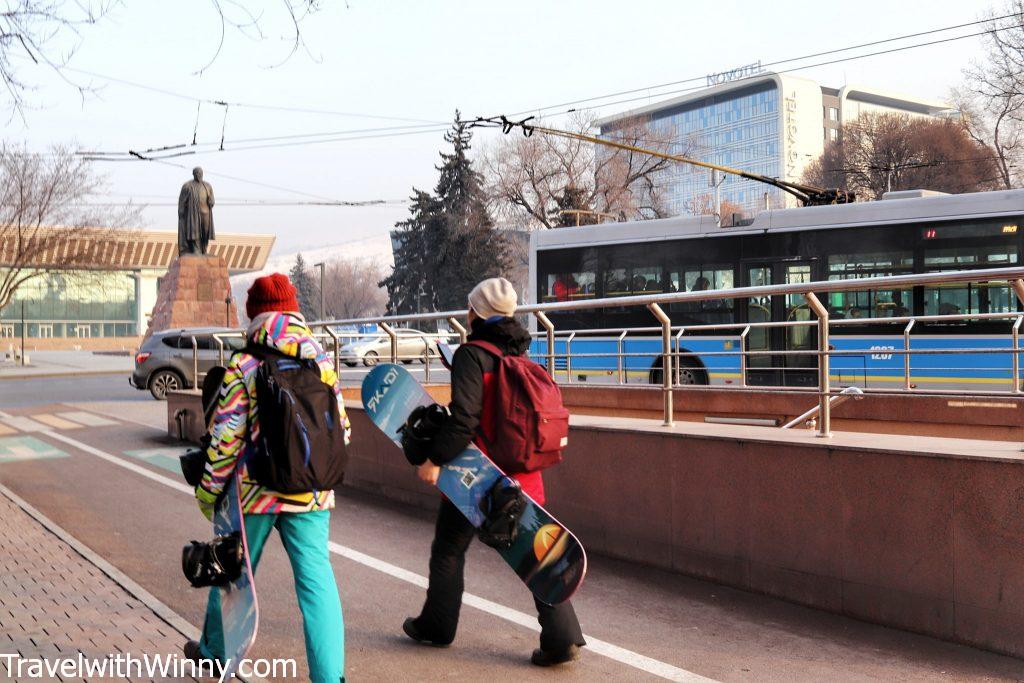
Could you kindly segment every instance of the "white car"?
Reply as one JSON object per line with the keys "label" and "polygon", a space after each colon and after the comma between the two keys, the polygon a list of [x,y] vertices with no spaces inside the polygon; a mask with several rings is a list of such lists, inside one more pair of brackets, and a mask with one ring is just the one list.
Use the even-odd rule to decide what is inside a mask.
{"label": "white car", "polygon": [[[340,358],[342,362],[351,367],[361,363],[367,366],[373,366],[382,360],[389,361],[391,357],[391,338],[386,334],[380,334],[344,344],[340,349]],[[398,329],[396,332],[398,344],[398,356],[400,361],[407,364],[417,360],[425,363],[428,356],[435,357],[439,355],[436,336],[429,336],[421,331],[409,329]]]}

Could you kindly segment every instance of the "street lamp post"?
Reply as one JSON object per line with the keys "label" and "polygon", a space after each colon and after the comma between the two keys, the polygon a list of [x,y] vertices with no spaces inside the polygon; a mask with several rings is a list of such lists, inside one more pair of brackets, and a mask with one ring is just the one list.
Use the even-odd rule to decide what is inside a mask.
{"label": "street lamp post", "polygon": [[320,269],[320,305],[319,312],[321,321],[326,320],[324,290],[325,268],[325,262],[321,262],[314,264],[314,267]]}

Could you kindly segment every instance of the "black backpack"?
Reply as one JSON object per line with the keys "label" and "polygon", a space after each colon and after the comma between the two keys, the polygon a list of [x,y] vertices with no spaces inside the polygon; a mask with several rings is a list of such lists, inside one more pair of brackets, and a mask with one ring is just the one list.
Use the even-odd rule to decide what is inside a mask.
{"label": "black backpack", "polygon": [[280,493],[291,494],[331,490],[342,483],[348,456],[338,403],[332,387],[322,381],[319,367],[314,360],[291,357],[266,347],[249,347],[244,350],[261,362],[254,378],[260,434],[246,463],[248,473],[257,483]]}

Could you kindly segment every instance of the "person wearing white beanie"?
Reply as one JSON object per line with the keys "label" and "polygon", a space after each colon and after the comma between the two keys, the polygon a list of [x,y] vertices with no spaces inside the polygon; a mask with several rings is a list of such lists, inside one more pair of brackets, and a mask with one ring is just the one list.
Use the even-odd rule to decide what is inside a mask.
{"label": "person wearing white beanie", "polygon": [[497,277],[484,280],[475,286],[468,296],[468,307],[479,317],[486,321],[495,318],[513,317],[516,309],[518,298],[517,294],[512,284],[504,278]]}
{"label": "person wearing white beanie", "polygon": [[[420,480],[435,485],[442,465],[452,460],[472,442],[487,453],[484,435],[497,413],[492,382],[502,357],[527,355],[532,336],[514,317],[519,297],[509,280],[499,277],[481,281],[468,295],[470,333],[465,344],[459,346],[451,360],[451,389],[450,416],[431,440],[430,453],[417,470]],[[463,591],[465,554],[477,531],[452,502],[443,497],[438,510],[431,549],[429,583],[425,602],[418,616],[406,619],[402,627],[406,635],[417,642],[444,648],[452,643],[457,631]],[[540,629],[540,647],[532,652],[530,660],[534,665],[545,667],[566,664],[578,659],[586,641],[571,602],[567,600],[553,607],[534,598]],[[546,499],[541,469],[527,471],[504,464],[505,472],[518,482],[523,492],[542,506]],[[474,343],[486,342],[492,350],[486,350]]]}

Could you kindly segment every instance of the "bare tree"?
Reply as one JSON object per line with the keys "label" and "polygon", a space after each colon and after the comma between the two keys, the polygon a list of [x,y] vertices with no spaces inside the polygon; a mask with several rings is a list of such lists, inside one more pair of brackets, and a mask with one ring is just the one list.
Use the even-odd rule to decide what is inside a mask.
{"label": "bare tree", "polygon": [[[27,103],[26,96],[37,87],[22,76],[20,67],[29,63],[46,67],[79,92],[82,97],[94,90],[90,84],[74,76],[69,67],[70,60],[84,39],[86,30],[108,17],[121,0],[8,0],[0,11],[0,79],[9,96],[11,111],[23,117]],[[221,52],[227,28],[233,28],[253,39],[263,40],[263,3],[243,0],[208,0],[220,24],[219,42],[209,61],[195,73],[201,73],[211,66]],[[290,50],[280,64],[305,47],[300,28],[302,20],[320,9],[321,0],[278,0],[286,15],[289,28],[284,39],[290,44]]]}
{"label": "bare tree", "polygon": [[879,199],[887,191],[906,189],[929,189],[952,193],[990,190],[998,185],[998,173],[992,150],[969,135],[963,123],[959,120],[915,117],[906,114],[868,112],[845,124],[840,139],[827,144],[822,156],[809,164],[803,176],[805,182],[823,187],[835,187],[854,192],[863,199]]}
{"label": "bare tree", "polygon": [[108,14],[113,0],[10,0],[0,12],[0,79],[8,93],[14,111],[23,114],[26,92],[35,88],[19,75],[19,59],[48,67],[84,95],[89,88],[71,79],[66,75],[65,68],[80,43],[84,29],[95,24]]}
{"label": "bare tree", "polygon": [[[536,134],[530,137],[512,136],[504,138],[484,154],[484,172],[493,210],[501,222],[516,224],[527,229],[550,228],[581,223],[599,222],[601,214],[622,218],[650,218],[664,216],[664,208],[656,180],[658,174],[672,162],[641,153],[595,146],[589,142]],[[669,151],[673,141],[671,131],[657,129],[645,122],[637,120],[626,122],[608,135],[624,143],[663,152]],[[576,113],[568,124],[571,130],[587,133],[594,127],[594,120]]]}
{"label": "bare tree", "polygon": [[120,209],[88,205],[87,198],[103,191],[106,186],[104,177],[96,173],[90,163],[67,147],[55,147],[45,154],[33,153],[21,148],[0,146],[0,311],[8,305],[19,287],[37,277],[96,263],[112,228],[125,227],[138,219],[138,210],[130,205]]}
{"label": "bare tree", "polygon": [[1010,0],[998,14],[1002,17],[995,20],[995,12],[989,11],[988,33],[984,37],[987,48],[987,56],[983,62],[976,62],[964,71],[965,82],[951,93],[954,103],[961,112],[970,137],[993,150],[998,169],[1000,186],[1007,189],[1024,185],[1024,0]]}
{"label": "bare tree", "polygon": [[362,259],[351,258],[337,260],[328,263],[325,274],[324,295],[328,318],[342,319],[365,317],[383,313],[386,307],[388,298],[387,290],[377,284],[386,277],[386,270],[379,262]]}
{"label": "bare tree", "polygon": [[744,207],[727,199],[721,199],[716,211],[713,193],[703,193],[686,202],[686,212],[692,215],[714,215],[718,213],[721,227],[730,227],[734,225],[736,220],[743,218],[746,214]]}

